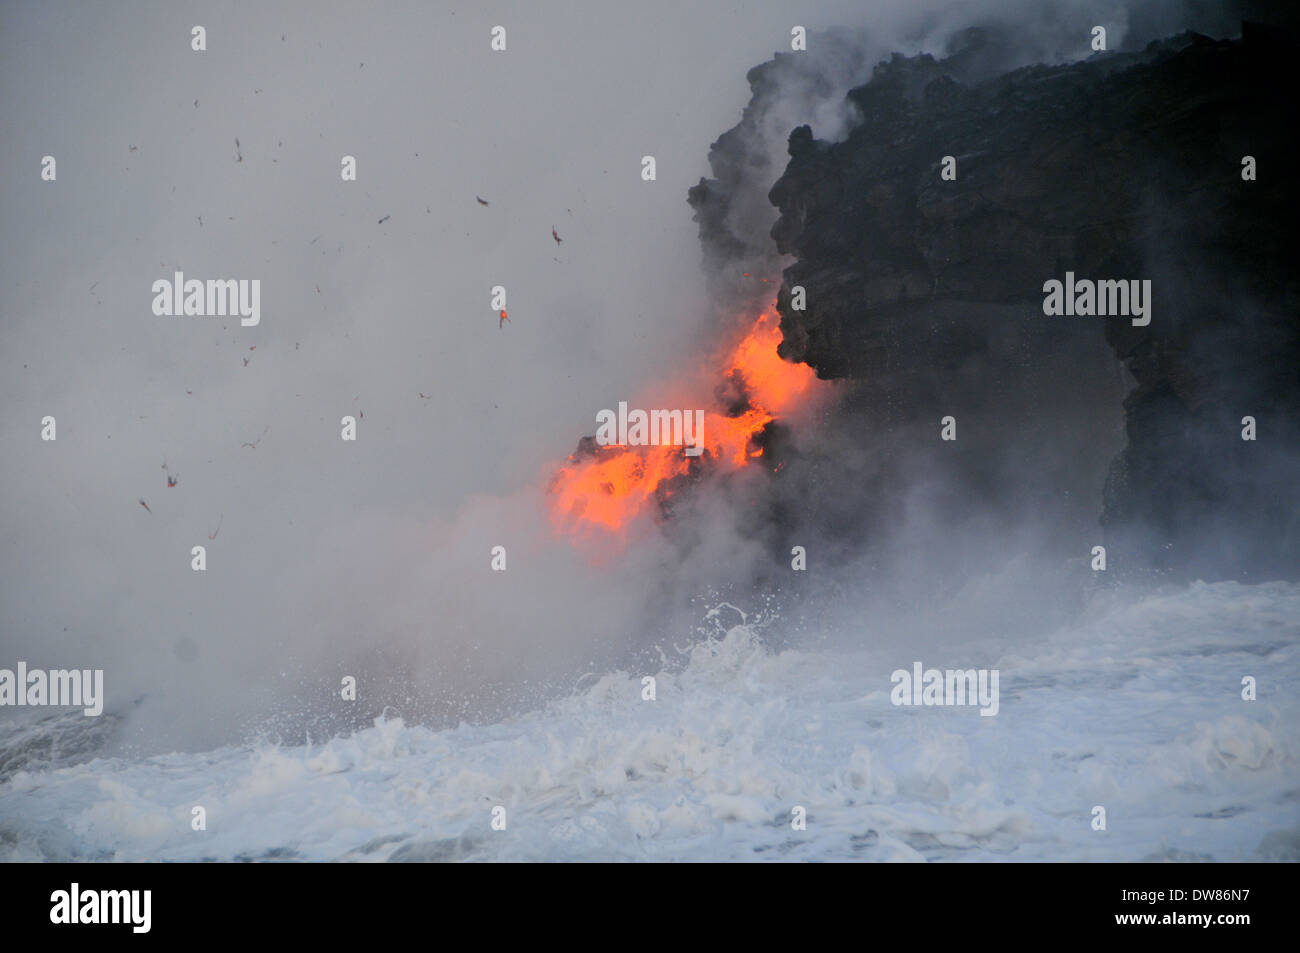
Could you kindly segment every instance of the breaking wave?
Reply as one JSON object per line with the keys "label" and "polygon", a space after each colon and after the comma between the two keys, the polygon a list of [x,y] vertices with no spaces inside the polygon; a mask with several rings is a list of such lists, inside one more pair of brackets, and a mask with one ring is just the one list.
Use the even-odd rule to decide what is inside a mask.
{"label": "breaking wave", "polygon": [[[1080,621],[1034,639],[966,645],[952,664],[992,659],[1001,672],[1001,712],[987,719],[972,708],[901,708],[890,703],[890,672],[913,662],[894,650],[832,651],[774,650],[762,627],[749,619],[692,645],[655,675],[655,700],[643,700],[644,673],[617,671],[585,679],[572,694],[531,712],[492,724],[430,729],[383,717],[363,731],[297,747],[257,743],[145,758],[93,758],[74,744],[71,764],[51,764],[76,719],[46,718],[0,739],[0,763],[13,767],[0,786],[0,860],[662,861],[705,860],[1300,860],[1300,792],[1295,783],[1300,706],[1290,688],[1300,676],[1300,585],[1197,584],[1153,593],[1099,593]],[[1242,701],[1240,680],[1257,679],[1258,701]],[[195,804],[206,808],[207,830],[190,829]],[[1104,805],[1109,829],[1093,831],[1091,811]],[[794,807],[806,808],[807,830],[791,829]],[[506,830],[492,830],[491,810],[506,808]]]}

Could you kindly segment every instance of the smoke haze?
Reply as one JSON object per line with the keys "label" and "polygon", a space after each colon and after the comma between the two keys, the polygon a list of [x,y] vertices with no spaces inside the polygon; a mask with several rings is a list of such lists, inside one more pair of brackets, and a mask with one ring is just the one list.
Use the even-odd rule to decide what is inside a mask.
{"label": "smoke haze", "polygon": [[[594,426],[595,411],[626,400],[659,407],[657,382],[708,377],[703,362],[755,298],[702,253],[685,195],[710,169],[709,147],[751,101],[745,73],[789,45],[789,5],[678,3],[624,11],[597,5],[504,4],[490,13],[417,4],[178,8],[175,4],[4,6],[0,19],[3,202],[0,469],[7,500],[0,522],[0,666],[104,668],[110,712],[130,718],[119,742],[133,750],[200,749],[271,727],[291,737],[341,726],[330,709],[341,675],[357,675],[365,702],[348,727],[387,709],[440,724],[525,707],[640,653],[689,641],[710,595],[751,591],[785,541],[748,522],[744,507],[763,492],[752,472],[701,493],[681,525],[665,531],[646,519],[621,540],[576,543],[553,527],[544,494],[550,472]],[[739,134],[767,162],[734,171],[731,230],[743,243],[734,260],[779,271],[768,191],[785,166],[789,130],[807,122],[820,139],[838,139],[853,121],[842,95],[892,51],[942,53],[969,26],[1011,27],[1028,39],[1000,68],[1083,55],[1065,36],[1107,24],[1113,49],[1185,27],[1232,31],[1231,10],[1079,3],[813,3],[797,15],[812,37],[806,59],[791,64]],[[823,429],[852,389],[832,386],[787,431],[823,465],[797,486],[836,496],[878,463],[873,446]],[[189,278],[261,279],[261,325],[214,317],[154,317],[150,286],[180,270]],[[913,584],[891,600],[902,612],[932,590],[935,486],[919,479],[889,532],[896,578]],[[1115,413],[1099,417],[1089,465],[1075,471],[1081,493],[1100,493],[1098,461],[1114,455],[1124,386],[1117,366],[1084,382]],[[819,591],[841,593],[843,614],[867,597],[851,585],[871,568],[827,526],[806,525],[807,545],[838,554]],[[1017,555],[1035,550],[1025,512],[967,515],[980,530],[947,557],[967,567],[992,533]],[[488,295],[495,284],[507,287],[509,323],[501,327]],[[508,52],[489,52],[489,28],[507,26]],[[1008,597],[994,578],[977,600],[996,607]],[[338,438],[343,415],[359,417],[356,443]],[[208,546],[208,570],[190,571],[193,545]],[[508,572],[490,571],[490,549],[507,547]],[[41,156],[57,158],[57,182],[39,180]],[[193,24],[207,28],[207,52],[189,50]],[[57,418],[58,441],[38,440],[43,416]],[[357,182],[339,180],[342,156],[356,156]],[[641,182],[641,156],[656,157],[658,181]]]}

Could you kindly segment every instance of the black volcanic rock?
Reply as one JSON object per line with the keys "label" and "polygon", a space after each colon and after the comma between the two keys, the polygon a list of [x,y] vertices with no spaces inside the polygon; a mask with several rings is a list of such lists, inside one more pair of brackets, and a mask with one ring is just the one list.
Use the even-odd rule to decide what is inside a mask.
{"label": "black volcanic rock", "polygon": [[[720,290],[730,291],[725,276],[762,271],[775,259],[768,235],[777,212],[764,198],[771,184],[778,177],[785,162],[784,141],[791,125],[820,105],[840,100],[847,90],[868,76],[870,64],[854,37],[836,34],[821,34],[815,39],[821,55],[813,57],[797,53],[777,53],[772,59],[751,69],[746,76],[752,94],[739,123],[713,142],[709,156],[712,178],[703,178],[687,192],[699,230],[707,274],[713,279],[724,277]],[[848,114],[847,104],[839,111]]]}
{"label": "black volcanic rock", "polygon": [[[1300,279],[1292,261],[1299,201],[1291,164],[1297,137],[1288,75],[1300,51],[1291,34],[1247,25],[1240,40],[1216,41],[1190,33],[1149,45],[1143,52],[1097,54],[1079,63],[985,76],[977,44],[949,59],[895,57],[877,67],[870,82],[848,93],[862,120],[841,143],[819,143],[805,126],[789,135],[789,166],[769,195],[781,214],[771,233],[782,254],[794,255],[779,296],[784,358],[810,364],[821,377],[856,380],[863,413],[887,427],[934,430],[940,412],[977,417],[1029,407],[1036,419],[1049,420],[1076,387],[1070,380],[1039,382],[1038,400],[1025,386],[1028,369],[1052,362],[1094,382],[1114,373],[1093,344],[1103,338],[1131,375],[1122,448],[1109,467],[1100,514],[1107,541],[1130,561],[1208,577],[1296,576],[1300,571],[1300,417]],[[1044,316],[1043,283],[1070,270],[1083,279],[1151,279],[1153,306],[1150,326],[1136,327],[1124,317]],[[975,454],[960,473],[978,501],[992,462]],[[948,154],[957,158],[957,181],[942,181],[939,162]],[[1242,156],[1258,160],[1258,181],[1241,180]],[[1257,419],[1258,441],[1241,440],[1242,417]],[[791,287],[806,288],[807,310],[791,311]],[[991,427],[978,438],[996,443],[1008,433]]]}

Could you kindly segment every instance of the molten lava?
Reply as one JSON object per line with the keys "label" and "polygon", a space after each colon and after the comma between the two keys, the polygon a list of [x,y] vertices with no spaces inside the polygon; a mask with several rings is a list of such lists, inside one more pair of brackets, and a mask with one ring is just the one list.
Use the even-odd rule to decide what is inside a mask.
{"label": "molten lava", "polygon": [[[763,454],[753,443],[767,425],[793,409],[815,383],[815,373],[807,365],[787,363],[776,354],[782,335],[775,319],[762,313],[747,334],[726,354],[720,369],[721,377],[736,394],[728,409],[710,411],[705,415],[704,452],[695,465],[737,470]],[[625,528],[660,491],[666,497],[674,492],[665,483],[690,472],[692,461],[681,446],[599,446],[587,441],[556,474],[552,484],[553,514],[558,522],[584,524],[613,531]]]}

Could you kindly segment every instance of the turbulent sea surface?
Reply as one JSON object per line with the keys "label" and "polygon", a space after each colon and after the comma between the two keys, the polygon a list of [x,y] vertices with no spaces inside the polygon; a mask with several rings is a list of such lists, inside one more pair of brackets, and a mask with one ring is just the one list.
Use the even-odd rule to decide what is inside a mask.
{"label": "turbulent sea surface", "polygon": [[[0,727],[0,860],[209,860],[450,861],[525,860],[987,861],[1008,860],[1300,860],[1300,707],[1293,688],[1300,679],[1300,585],[1196,584],[1137,596],[1107,595],[1064,630],[1024,635],[992,650],[1001,674],[999,714],[981,718],[977,708],[893,707],[890,672],[912,663],[896,653],[772,650],[755,627],[743,624],[687,650],[687,659],[658,674],[656,701],[642,701],[642,673],[617,672],[585,679],[571,696],[498,724],[431,730],[390,718],[349,736],[301,747],[256,744],[142,759],[84,758],[95,733],[77,718]],[[191,831],[191,807],[206,807],[207,831]],[[922,657],[927,667],[965,667],[961,658]],[[1258,680],[1258,701],[1241,699],[1243,676]],[[1094,805],[1106,808],[1107,830],[1091,829]],[[495,805],[506,807],[506,831],[490,828]],[[793,807],[807,810],[807,830],[792,830]]]}

